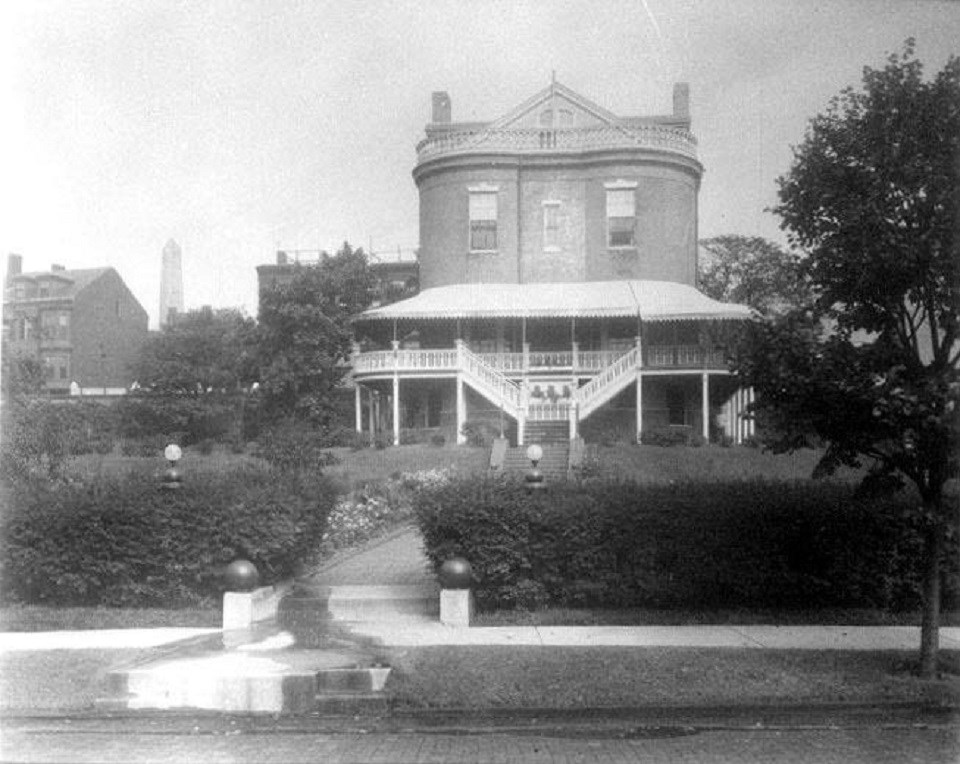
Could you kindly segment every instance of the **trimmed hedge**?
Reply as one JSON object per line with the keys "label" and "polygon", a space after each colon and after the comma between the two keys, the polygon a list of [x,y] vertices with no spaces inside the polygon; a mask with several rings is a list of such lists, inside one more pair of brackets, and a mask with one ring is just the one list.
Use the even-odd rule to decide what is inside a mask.
{"label": "trimmed hedge", "polygon": [[130,606],[181,606],[205,603],[220,593],[222,567],[236,558],[248,558],[258,566],[263,584],[271,584],[294,574],[302,564],[308,564],[319,549],[329,513],[337,497],[329,482],[320,476],[292,478],[270,470],[244,469],[186,481],[180,490],[164,491],[157,481],[131,477],[100,477],[85,484],[26,482],[6,486],[7,505],[0,520],[0,578],[4,599],[47,604]]}
{"label": "trimmed hedge", "polygon": [[[532,495],[516,481],[471,477],[417,492],[414,511],[433,566],[455,555],[471,561],[477,580],[474,592],[483,609],[544,606],[813,608],[822,607],[865,607],[896,610],[918,608],[921,601],[921,540],[907,495],[863,502],[854,499],[854,487],[836,484],[750,482],[696,483],[667,486],[629,484],[565,484],[563,489]],[[956,545],[945,556],[949,561],[944,596],[948,603],[959,599]]]}

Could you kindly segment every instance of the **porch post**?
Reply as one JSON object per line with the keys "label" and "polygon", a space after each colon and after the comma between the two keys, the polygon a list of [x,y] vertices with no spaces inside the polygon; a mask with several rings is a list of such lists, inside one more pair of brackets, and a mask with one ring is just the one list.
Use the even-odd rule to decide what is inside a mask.
{"label": "porch post", "polygon": [[360,385],[355,383],[355,429],[357,433],[362,433],[362,390]]}
{"label": "porch post", "polygon": [[701,402],[702,406],[701,414],[702,418],[701,434],[705,442],[709,442],[710,407],[709,402],[709,375],[706,371],[701,374],[702,380],[702,398]]}
{"label": "porch post", "polygon": [[399,373],[398,369],[399,355],[399,341],[395,339],[392,341],[393,353],[393,390],[392,399],[393,439],[393,444],[396,446],[400,445],[400,422]]}
{"label": "porch post", "polygon": [[462,372],[458,371],[456,379],[456,441],[459,446],[466,442],[466,436],[461,432],[466,420],[466,406],[464,385]]}
{"label": "porch post", "polygon": [[368,393],[368,409],[369,429],[370,441],[373,445],[376,436],[377,416],[375,396],[374,390],[370,389]]}
{"label": "porch post", "polygon": [[575,440],[578,436],[578,407],[575,399],[571,401],[569,408],[569,420],[570,440]]}
{"label": "porch post", "polygon": [[527,385],[526,377],[522,377],[521,381],[520,402],[517,420],[517,446],[523,445],[525,441],[525,425],[528,406]]}
{"label": "porch post", "polygon": [[639,367],[636,372],[636,435],[635,435],[637,443],[641,443],[642,427],[642,413],[643,409],[642,394],[642,383],[643,375]]}
{"label": "porch post", "polygon": [[637,444],[641,442],[642,428],[642,415],[643,411],[642,396],[642,368],[643,364],[642,357],[642,341],[640,328],[638,325],[638,332],[635,338],[635,345],[638,353],[636,377],[636,419],[635,436]]}
{"label": "porch post", "polygon": [[[755,433],[755,423],[752,417],[747,420],[748,437],[754,437]],[[751,405],[755,402],[754,388],[750,387],[747,390],[748,400],[748,404]]]}

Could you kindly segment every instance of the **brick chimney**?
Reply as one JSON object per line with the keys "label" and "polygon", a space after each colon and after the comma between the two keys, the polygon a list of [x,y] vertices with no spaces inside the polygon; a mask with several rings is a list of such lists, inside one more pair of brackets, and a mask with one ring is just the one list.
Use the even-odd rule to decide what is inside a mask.
{"label": "brick chimney", "polygon": [[450,98],[447,92],[443,91],[436,91],[432,93],[432,123],[450,123],[452,119],[452,106]]}
{"label": "brick chimney", "polygon": [[16,276],[22,274],[22,266],[23,260],[22,255],[11,253],[8,254],[7,277]]}
{"label": "brick chimney", "polygon": [[689,102],[689,83],[679,82],[674,84],[673,95],[673,116],[682,119],[690,119]]}

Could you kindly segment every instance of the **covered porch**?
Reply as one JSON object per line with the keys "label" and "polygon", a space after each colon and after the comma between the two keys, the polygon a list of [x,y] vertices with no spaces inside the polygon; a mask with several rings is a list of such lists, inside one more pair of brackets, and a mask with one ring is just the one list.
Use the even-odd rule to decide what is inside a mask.
{"label": "covered porch", "polygon": [[[511,440],[523,444],[528,422],[568,422],[568,438],[579,437],[582,422],[603,409],[607,418],[616,409],[622,427],[627,409],[609,405],[614,398],[622,402],[626,389],[633,388],[632,425],[636,438],[647,428],[658,426],[697,427],[703,439],[710,439],[712,422],[723,420],[722,431],[733,440],[740,440],[746,400],[733,394],[736,386],[727,367],[727,350],[741,322],[750,315],[746,307],[715,302],[688,286],[664,282],[594,282],[583,284],[515,284],[459,285],[428,290],[412,299],[364,313],[356,322],[358,340],[353,357],[358,432],[372,432],[378,424],[389,420],[393,442],[399,443],[402,428],[422,419],[424,425],[453,428],[458,442],[463,442],[463,425],[469,421],[490,421],[494,430],[513,433]],[[699,398],[695,416],[688,413],[694,398]]]}

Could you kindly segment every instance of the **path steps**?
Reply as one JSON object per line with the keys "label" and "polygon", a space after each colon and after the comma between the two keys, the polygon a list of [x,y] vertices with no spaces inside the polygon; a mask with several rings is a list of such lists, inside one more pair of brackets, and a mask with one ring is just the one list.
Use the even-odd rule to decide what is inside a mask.
{"label": "path steps", "polygon": [[163,657],[113,670],[108,676],[109,696],[96,703],[101,710],[202,710],[226,712],[288,714],[320,713],[327,715],[381,713],[388,708],[384,688],[391,669],[380,657],[374,641],[352,637],[349,624],[366,623],[384,624],[437,621],[439,611],[439,590],[435,584],[364,586],[327,586],[299,583],[281,602],[276,622],[224,633],[183,644]]}

